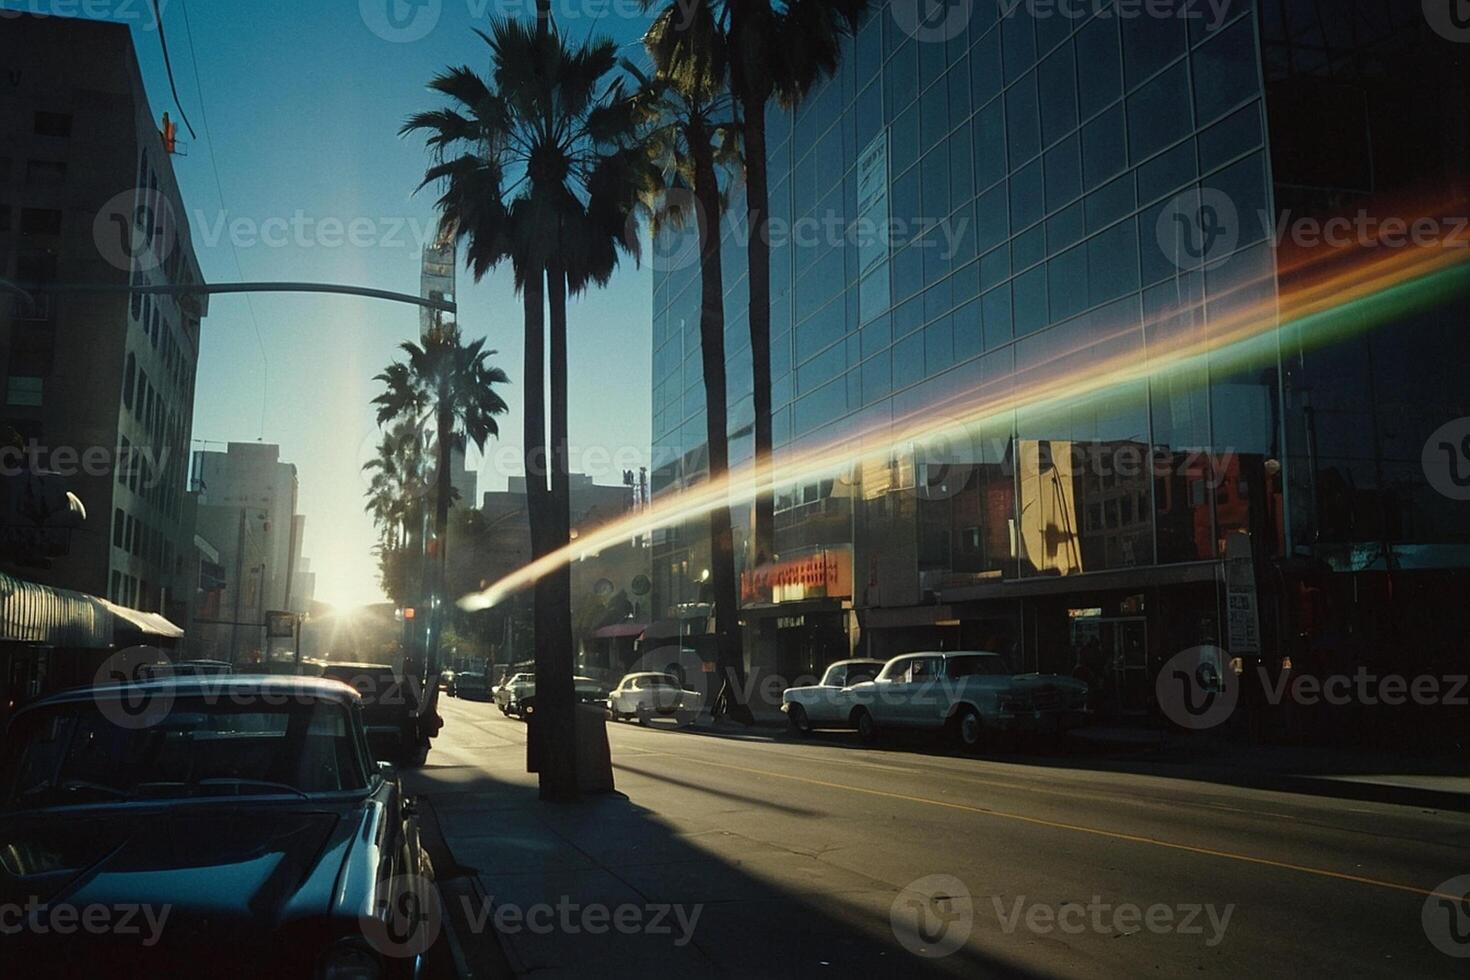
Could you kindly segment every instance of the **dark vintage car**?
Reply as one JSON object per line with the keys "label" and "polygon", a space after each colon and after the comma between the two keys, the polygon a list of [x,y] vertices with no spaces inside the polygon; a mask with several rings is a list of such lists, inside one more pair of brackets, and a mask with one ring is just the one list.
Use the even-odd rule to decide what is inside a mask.
{"label": "dark vintage car", "polygon": [[66,692],[32,703],[13,717],[0,750],[0,908],[26,909],[17,933],[13,916],[3,940],[4,975],[19,977],[253,977],[358,980],[416,975],[429,941],[423,910],[438,908],[412,802],[404,797],[392,769],[371,761],[357,692],[342,683],[318,679],[258,677],[170,678]]}
{"label": "dark vintage car", "polygon": [[442,724],[437,708],[438,689],[437,680],[432,688],[419,683],[414,674],[392,666],[379,664],[330,662],[323,667],[323,677],[341,681],[356,689],[362,698],[362,710],[371,748],[378,759],[406,767],[423,765],[433,737],[437,736]]}
{"label": "dark vintage car", "polygon": [[[605,684],[592,678],[577,676],[574,680],[574,696],[578,704],[589,705],[604,709],[607,705],[608,689]],[[529,693],[520,696],[516,702],[515,715],[523,721],[528,721],[537,709],[537,701],[533,687]]]}

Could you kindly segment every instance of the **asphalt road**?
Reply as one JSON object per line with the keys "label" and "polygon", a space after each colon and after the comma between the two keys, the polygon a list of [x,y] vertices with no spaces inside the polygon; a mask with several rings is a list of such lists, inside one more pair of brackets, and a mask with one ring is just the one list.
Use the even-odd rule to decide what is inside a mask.
{"label": "asphalt road", "polygon": [[[859,975],[1220,976],[1465,976],[1470,954],[1470,902],[1449,905],[1470,883],[1445,883],[1470,871],[1470,817],[1460,813],[1249,789],[1189,780],[1086,769],[1061,757],[1015,753],[999,758],[968,758],[921,739],[868,749],[843,734],[804,740],[782,734],[735,735],[676,729],[609,724],[618,789],[646,816],[654,847],[668,850],[665,862],[642,860],[619,874],[615,840],[608,843],[609,866],[643,895],[706,905],[691,946],[730,976],[820,975],[857,962]],[[524,782],[524,728],[487,702],[441,701],[446,723],[419,788],[433,796],[477,778]]]}

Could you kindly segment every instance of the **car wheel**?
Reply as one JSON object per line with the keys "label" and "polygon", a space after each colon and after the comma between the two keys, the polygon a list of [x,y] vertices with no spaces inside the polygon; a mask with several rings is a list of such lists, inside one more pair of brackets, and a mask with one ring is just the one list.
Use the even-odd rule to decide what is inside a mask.
{"label": "car wheel", "polygon": [[977,710],[970,706],[962,706],[952,720],[955,737],[960,747],[967,752],[979,752],[985,742],[984,728],[981,717]]}
{"label": "car wheel", "polygon": [[810,736],[813,730],[805,709],[800,704],[791,704],[787,715],[789,727],[795,733],[804,737]]}
{"label": "car wheel", "polygon": [[651,716],[647,708],[643,706],[639,706],[636,713],[638,724],[645,727],[649,725],[651,721]]}
{"label": "car wheel", "polygon": [[877,742],[878,732],[877,725],[870,712],[864,708],[857,708],[852,715],[853,725],[857,732],[860,740],[868,745]]}

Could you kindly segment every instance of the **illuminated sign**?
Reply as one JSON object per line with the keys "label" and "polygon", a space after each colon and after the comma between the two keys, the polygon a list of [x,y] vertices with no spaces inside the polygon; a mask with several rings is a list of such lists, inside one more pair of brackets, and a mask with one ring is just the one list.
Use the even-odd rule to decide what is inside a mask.
{"label": "illuminated sign", "polygon": [[763,565],[742,574],[742,600],[746,602],[792,602],[812,598],[848,598],[852,596],[852,555],[849,549],[824,551],[798,559]]}

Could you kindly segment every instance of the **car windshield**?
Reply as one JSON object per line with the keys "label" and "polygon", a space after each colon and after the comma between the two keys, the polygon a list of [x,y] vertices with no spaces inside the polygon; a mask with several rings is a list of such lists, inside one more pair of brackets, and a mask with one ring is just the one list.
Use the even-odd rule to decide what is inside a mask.
{"label": "car windshield", "polygon": [[143,727],[117,722],[117,714],[92,701],[40,709],[16,719],[0,758],[0,807],[15,809],[145,798],[192,798],[225,795],[277,794],[295,797],[363,789],[367,784],[350,715],[344,705],[311,699],[276,705],[221,703],[216,699],[190,698],[176,701],[162,718]]}

